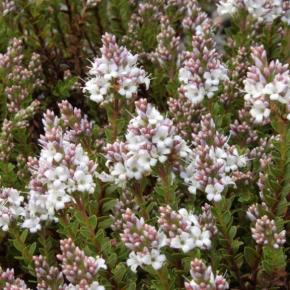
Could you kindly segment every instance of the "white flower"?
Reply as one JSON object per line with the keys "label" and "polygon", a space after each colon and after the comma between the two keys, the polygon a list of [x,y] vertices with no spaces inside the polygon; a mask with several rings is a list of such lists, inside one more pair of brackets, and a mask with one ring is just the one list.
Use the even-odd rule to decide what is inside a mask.
{"label": "white flower", "polygon": [[192,235],[193,235],[195,242],[195,246],[202,249],[209,249],[211,246],[211,239],[210,241],[211,236],[210,232],[206,230],[201,230],[200,225],[198,224],[190,228],[190,230]]}
{"label": "white flower", "polygon": [[105,287],[101,285],[96,281],[95,281],[89,286],[88,290],[105,290]]}
{"label": "white flower", "polygon": [[184,253],[186,253],[193,249],[195,245],[194,240],[190,233],[184,232],[182,232],[182,233],[171,240],[170,245],[173,248],[181,249]]}
{"label": "white flower", "polygon": [[162,268],[163,264],[166,260],[166,259],[165,255],[161,254],[160,254],[159,250],[155,249],[152,249],[150,253],[151,259],[151,263],[152,267],[156,270],[160,270],[158,269]]}
{"label": "white flower", "polygon": [[[92,7],[95,7],[98,3],[101,2],[101,0],[89,0],[87,2],[88,7],[91,7],[92,8]],[[90,289],[90,290],[93,290],[93,289]],[[97,290],[97,289],[94,289],[94,290]],[[98,289],[98,290],[101,290],[101,289]]]}
{"label": "white flower", "polygon": [[241,168],[245,166],[247,161],[246,157],[244,156],[240,156],[236,148],[234,148],[233,151],[226,155],[225,160],[225,172],[235,171],[239,169],[237,168]]}
{"label": "white flower", "polygon": [[237,0],[220,0],[217,6],[217,11],[219,15],[223,15],[227,14],[232,15],[235,13],[236,13],[237,9],[238,9]]}
{"label": "white flower", "polygon": [[160,150],[165,149],[163,148],[168,147],[172,146],[173,141],[171,136],[170,135],[170,127],[165,125],[162,125],[157,127],[154,135],[152,139],[153,143],[155,143]]}
{"label": "white flower", "polygon": [[118,179],[122,181],[126,180],[127,177],[126,173],[126,169],[124,164],[120,162],[114,164],[113,169],[111,172],[111,173],[113,177],[117,177]]}
{"label": "white flower", "polygon": [[251,108],[250,112],[252,116],[255,120],[258,124],[259,123],[263,122],[263,120],[268,118],[269,117],[271,112],[269,108],[268,109],[267,104],[266,102],[261,100],[258,100],[253,103],[253,107]]}
{"label": "white flower", "polygon": [[1,205],[0,206],[0,229],[1,227],[3,231],[8,231],[10,222],[10,216],[8,211],[8,209],[6,213],[6,209],[2,208],[5,206]]}
{"label": "white flower", "polygon": [[187,185],[189,185],[188,189],[190,193],[195,194],[197,189],[200,188],[199,182],[195,179],[195,175],[196,171],[195,163],[193,160],[180,174],[180,176],[184,181]]}
{"label": "white flower", "polygon": [[106,83],[104,80],[102,85],[99,80],[97,78],[93,78],[89,80],[88,80],[85,85],[84,90],[90,94],[90,96],[91,100],[97,102],[97,103],[101,103],[104,99],[104,96],[107,92],[109,88],[109,83]]}
{"label": "white flower", "polygon": [[290,101],[290,75],[285,74],[283,75],[277,75],[272,82],[267,84],[264,90],[264,93],[269,95],[270,99],[274,101],[278,101],[283,104],[288,104]]}
{"label": "white flower", "polygon": [[213,97],[214,93],[218,90],[219,85],[221,81],[226,80],[228,79],[227,72],[227,70],[223,65],[219,64],[219,68],[204,72],[203,77],[205,79],[205,83],[204,83],[206,94],[208,97],[209,98]]}
{"label": "white flower", "polygon": [[134,273],[138,272],[137,271],[137,268],[143,264],[141,257],[135,254],[137,253],[134,252],[130,252],[129,257],[126,262],[127,264]]}
{"label": "white flower", "polygon": [[190,79],[192,78],[192,73],[188,70],[185,68],[180,68],[179,73],[179,81],[181,82],[185,82],[183,83],[188,84]]}
{"label": "white flower", "polygon": [[155,166],[157,163],[157,159],[151,156],[147,150],[141,150],[139,151],[140,155],[138,157],[138,163],[140,167],[145,171],[143,172],[151,172],[152,169],[151,168]]}
{"label": "white flower", "polygon": [[275,19],[281,16],[283,12],[282,5],[282,0],[243,0],[245,5],[245,6],[250,14],[259,21],[269,23],[273,22]]}
{"label": "white flower", "polygon": [[245,98],[245,100],[257,99],[260,98],[263,93],[265,89],[266,84],[258,81],[255,81],[255,83],[252,79],[248,79],[248,77],[244,82],[245,87],[244,88],[246,93]]}
{"label": "white flower", "polygon": [[154,106],[150,105],[148,105],[146,113],[146,117],[150,125],[156,125],[161,122],[164,118],[160,113]]}
{"label": "white flower", "polygon": [[221,195],[222,191],[223,193],[224,187],[223,185],[219,183],[215,183],[213,186],[213,184],[209,184],[206,186],[205,191],[207,194],[207,198],[209,201],[213,201],[212,200],[216,202],[220,201],[222,197]]}
{"label": "white flower", "polygon": [[184,85],[183,88],[185,91],[185,95],[193,104],[197,104],[201,103],[204,99],[205,95],[205,90],[203,86],[199,86],[199,87],[195,84],[194,83],[192,84]]}
{"label": "white flower", "polygon": [[143,170],[141,166],[139,166],[138,157],[139,156],[131,156],[133,157],[129,157],[125,162],[126,172],[126,176],[127,174],[128,178],[134,178],[138,180],[142,179],[143,175]]}
{"label": "white flower", "polygon": [[10,223],[18,217],[24,215],[24,209],[22,204],[24,199],[23,196],[21,196],[19,191],[15,189],[11,188],[0,188],[0,228],[4,231],[8,231]]}
{"label": "white flower", "polygon": [[94,187],[93,178],[91,174],[86,174],[81,170],[76,170],[75,174],[74,172],[74,177],[73,177],[76,182],[76,189],[81,192],[87,192],[91,193],[94,191]]}
{"label": "white flower", "polygon": [[105,269],[106,271],[107,267],[107,266],[104,259],[99,257],[98,255],[96,258],[97,259],[93,258],[94,259],[96,260],[97,266],[96,270],[99,271],[99,269]]}
{"label": "white flower", "polygon": [[57,151],[54,145],[55,144],[48,142],[50,143],[47,143],[46,147],[42,149],[41,155],[45,160],[46,158],[47,162],[52,163],[54,161],[58,162],[63,158],[63,154]]}
{"label": "white flower", "polygon": [[132,80],[128,79],[124,79],[121,83],[120,85],[120,89],[118,90],[119,94],[124,96],[128,99],[132,98],[133,94],[136,94],[138,89],[138,88],[134,83]]}
{"label": "white flower", "polygon": [[34,233],[40,230],[41,229],[41,225],[40,223],[41,221],[39,217],[34,217],[30,216],[30,218],[26,218],[22,224],[22,227],[25,228],[30,229],[28,230],[32,233]]}
{"label": "white flower", "polygon": [[69,169],[65,166],[61,165],[54,168],[49,169],[43,174],[52,182],[53,182],[57,180],[61,182],[65,182],[69,177]]}

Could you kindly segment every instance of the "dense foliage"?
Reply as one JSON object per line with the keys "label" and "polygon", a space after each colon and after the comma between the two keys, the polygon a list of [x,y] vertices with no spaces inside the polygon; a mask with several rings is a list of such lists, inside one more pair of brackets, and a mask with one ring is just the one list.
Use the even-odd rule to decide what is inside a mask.
{"label": "dense foliage", "polygon": [[107,289],[184,289],[188,290],[259,289],[290,289],[287,275],[290,189],[290,54],[290,1],[284,0],[2,0],[0,10],[0,289],[100,290]]}

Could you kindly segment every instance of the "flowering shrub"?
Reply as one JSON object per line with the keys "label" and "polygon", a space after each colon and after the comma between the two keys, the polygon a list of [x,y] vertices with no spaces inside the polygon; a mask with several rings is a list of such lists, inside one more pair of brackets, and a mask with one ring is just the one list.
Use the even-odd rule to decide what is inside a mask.
{"label": "flowering shrub", "polygon": [[164,289],[207,290],[238,289],[242,290],[271,289],[288,289],[287,263],[289,259],[290,141],[290,73],[289,67],[290,31],[290,2],[285,0],[75,0],[3,0],[0,5],[0,180],[0,290],[40,289],[44,290]]}

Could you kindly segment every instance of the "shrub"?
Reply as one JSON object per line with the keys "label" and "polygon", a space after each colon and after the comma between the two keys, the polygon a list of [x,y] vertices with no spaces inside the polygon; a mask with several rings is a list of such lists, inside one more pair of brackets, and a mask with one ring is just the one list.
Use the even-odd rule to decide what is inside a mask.
{"label": "shrub", "polygon": [[290,5],[288,0],[222,0],[218,1],[178,0],[50,0],[5,0],[1,2],[0,31],[0,178],[0,289],[71,289],[88,290],[117,289],[184,289],[188,290],[257,289],[288,289],[287,267],[290,176],[290,72],[288,67],[290,42]]}

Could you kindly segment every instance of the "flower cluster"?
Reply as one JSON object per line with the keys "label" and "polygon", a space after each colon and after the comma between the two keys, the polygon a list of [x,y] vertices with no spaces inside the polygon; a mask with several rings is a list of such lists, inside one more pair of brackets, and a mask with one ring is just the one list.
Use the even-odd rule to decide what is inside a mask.
{"label": "flower cluster", "polygon": [[228,80],[224,81],[223,92],[219,97],[220,101],[224,104],[228,105],[243,97],[243,86],[244,88],[243,81],[246,76],[249,65],[250,66],[248,49],[243,46],[238,48],[237,55],[233,56],[228,64]]}
{"label": "flower cluster", "polygon": [[[139,32],[143,30],[146,27],[150,25],[156,25],[155,28],[160,22],[162,13],[159,11],[160,1],[139,1],[131,0],[136,2],[136,11],[132,14],[128,23],[128,27],[127,34],[123,36],[122,40],[124,44],[132,50],[137,51],[140,59],[148,57],[148,53],[145,50],[142,44],[144,40]],[[149,54],[149,59],[151,58],[151,51]]]}
{"label": "flower cluster", "polygon": [[102,38],[103,45],[101,49],[102,56],[95,59],[89,72],[91,78],[87,80],[84,89],[84,91],[89,93],[90,99],[98,103],[107,103],[112,101],[114,97],[114,92],[122,96],[126,99],[131,99],[137,94],[139,85],[144,84],[148,90],[150,81],[143,69],[137,67],[137,61],[138,55],[133,55],[124,47],[117,45],[115,36],[106,33]]}
{"label": "flower cluster", "polygon": [[[22,226],[29,229],[34,232],[40,229],[40,222],[43,220],[57,220],[55,215],[57,211],[64,208],[66,204],[74,200],[74,193],[79,194],[84,192],[93,193],[95,186],[94,177],[96,165],[93,161],[89,159],[88,155],[84,150],[81,144],[76,144],[71,141],[72,137],[81,132],[86,131],[89,124],[86,119],[82,120],[78,119],[79,123],[72,120],[73,124],[79,125],[71,125],[72,129],[61,127],[62,120],[67,126],[69,124],[65,114],[67,108],[72,108],[65,102],[60,105],[63,119],[56,117],[52,111],[47,111],[44,117],[43,122],[45,130],[45,134],[41,136],[40,143],[42,147],[39,159],[30,159],[28,163],[32,176],[29,185],[28,201],[26,205],[26,213],[25,220]],[[75,110],[76,114],[79,111]]]}
{"label": "flower cluster", "polygon": [[223,135],[216,131],[214,122],[209,114],[202,117],[200,124],[200,130],[197,134],[193,134],[194,145],[192,161],[181,174],[181,176],[189,187],[189,191],[194,194],[196,193],[197,189],[206,192],[208,200],[220,201],[222,197],[222,193],[227,185],[235,185],[235,181],[232,174],[238,171],[238,169],[246,165],[246,160],[244,156],[240,156],[236,147],[229,145],[226,136]]}
{"label": "flower cluster", "polygon": [[63,276],[62,274],[56,266],[49,266],[48,262],[47,262],[46,258],[41,255],[39,256],[34,256],[33,259],[35,267],[35,271],[37,280],[37,289],[40,290],[53,289],[53,287],[58,287],[63,284]]}
{"label": "flower cluster", "polygon": [[220,85],[223,81],[228,79],[226,67],[222,64],[218,54],[214,47],[213,41],[209,38],[208,39],[201,36],[193,36],[192,41],[193,52],[187,51],[182,54],[182,64],[179,70],[180,92],[194,104],[199,104],[206,98],[212,98],[218,90]]}
{"label": "flower cluster", "polygon": [[212,30],[212,24],[210,19],[205,12],[203,12],[197,1],[193,0],[168,0],[167,3],[167,10],[171,7],[177,7],[178,11],[182,13],[182,27],[185,32],[190,32],[195,35],[199,35],[202,36],[210,34]]}
{"label": "flower cluster", "polygon": [[[105,262],[105,260],[99,257],[88,257],[80,248],[75,246],[74,242],[70,238],[60,241],[61,254],[57,255],[57,257],[61,262],[61,270],[56,266],[49,266],[46,258],[41,255],[39,256],[33,256],[34,267],[37,280],[37,290],[57,289],[62,290],[104,290],[105,288],[97,282],[98,274],[101,269],[107,269]],[[0,285],[3,286],[2,290],[20,290],[29,289],[23,280],[14,277],[14,270],[7,269],[4,273],[0,266]],[[65,283],[67,280],[69,284]]]}
{"label": "flower cluster", "polygon": [[1,10],[3,11],[1,11],[3,15],[4,16],[16,10],[16,5],[14,0],[3,0]]}
{"label": "flower cluster", "polygon": [[[84,252],[78,247],[76,247],[72,240],[70,239],[61,240],[60,242],[61,254],[57,255],[57,257],[61,262],[62,273],[70,283],[65,289],[88,289],[104,290],[105,288],[96,281],[96,277],[100,269],[107,269],[105,262],[105,260],[99,257],[90,257],[86,256]],[[73,285],[79,285],[79,288],[74,288]]]}
{"label": "flower cluster", "polygon": [[27,64],[24,54],[24,47],[21,39],[13,38],[10,43],[5,54],[0,54],[0,70],[5,72],[6,78],[6,84],[4,88],[5,93],[8,99],[8,103],[7,106],[10,113],[16,113],[22,108],[24,103],[30,96],[31,92],[36,88],[40,87],[43,83],[42,77],[42,70],[40,60],[40,56],[35,53],[32,54],[30,59]]}
{"label": "flower cluster", "polygon": [[68,140],[72,142],[80,141],[81,137],[87,138],[87,137],[91,136],[93,123],[89,121],[87,115],[82,115],[81,110],[77,108],[72,106],[68,101],[62,101],[62,102],[58,104],[60,112],[60,124],[66,128],[69,128],[69,130],[66,130],[64,139]]}
{"label": "flower cluster", "polygon": [[1,84],[0,89],[0,93],[7,101],[5,105],[1,104],[1,120],[0,143],[0,160],[6,162],[11,161],[18,166],[16,158],[13,156],[14,150],[17,145],[17,140],[14,139],[14,133],[21,129],[24,133],[29,124],[29,120],[37,113],[41,103],[37,100],[31,101],[32,93],[43,85],[42,75],[42,70],[40,62],[40,56],[35,53],[30,54],[30,58],[26,58],[25,48],[21,39],[12,38],[9,43],[6,53],[0,53],[0,78]]}
{"label": "flower cluster", "polygon": [[198,217],[198,220],[200,225],[202,229],[207,230],[211,233],[211,236],[213,236],[217,234],[218,230],[216,224],[216,222],[211,209],[213,208],[208,204],[206,203],[201,207],[202,211],[201,213]]}
{"label": "flower cluster", "polygon": [[28,127],[29,123],[28,121],[39,109],[40,105],[40,101],[34,100],[30,105],[25,108],[20,110],[10,119],[4,119],[2,125],[0,136],[0,161],[8,161],[13,152],[15,145],[15,141],[13,137],[13,131],[19,130],[23,130]]}
{"label": "flower cluster", "polygon": [[284,230],[278,233],[276,225],[274,220],[272,220],[266,215],[265,215],[260,218],[256,219],[255,224],[255,226],[251,228],[253,240],[254,239],[258,245],[269,245],[275,248],[278,248],[283,246],[283,245],[286,241],[286,231]]}
{"label": "flower cluster", "polygon": [[0,227],[3,231],[7,231],[11,222],[19,216],[21,216],[23,213],[22,203],[24,199],[20,194],[18,190],[11,188],[1,188],[0,191]]}
{"label": "flower cluster", "polygon": [[100,178],[105,181],[113,181],[120,185],[124,184],[127,180],[134,179],[139,180],[143,177],[149,175],[158,163],[163,164],[168,160],[173,168],[178,168],[181,160],[191,153],[185,142],[180,136],[175,133],[175,128],[171,120],[165,118],[150,104],[145,99],[141,99],[135,102],[137,116],[131,119],[129,123],[125,142],[118,141],[113,144],[108,144],[105,149],[107,162],[106,163],[109,169],[110,174],[103,173]]}
{"label": "flower cluster", "polygon": [[199,128],[200,116],[206,111],[204,107],[194,104],[187,98],[183,94],[179,94],[178,98],[170,98],[168,101],[168,105],[171,118],[178,133],[186,140],[191,140],[192,133],[196,133]]}
{"label": "flower cluster", "polygon": [[28,288],[26,284],[23,280],[19,278],[15,278],[13,269],[6,269],[6,271],[2,271],[4,270],[0,267],[0,284],[2,289],[5,290],[28,290],[31,288]]}
{"label": "flower cluster", "polygon": [[157,270],[161,268],[166,259],[165,255],[161,254],[160,251],[161,248],[166,245],[166,239],[164,235],[156,230],[156,228],[150,225],[146,224],[143,218],[138,219],[133,212],[129,209],[122,215],[123,221],[123,226],[122,224],[123,231],[120,235],[122,240],[127,248],[131,251],[129,257],[127,261],[127,265],[131,268],[132,271],[136,272],[137,267],[141,267],[145,265],[150,265]]}
{"label": "flower cluster", "polygon": [[169,247],[176,249],[180,249],[186,253],[194,248],[209,249],[211,246],[211,232],[207,228],[202,226],[199,222],[198,217],[184,208],[178,210],[178,212],[172,210],[168,204],[166,207],[160,207],[159,210],[160,216],[158,222],[160,229],[165,235],[167,239],[167,243]]}
{"label": "flower cluster", "polygon": [[197,36],[205,37],[206,36],[208,37],[212,31],[213,24],[210,19],[205,12],[202,11],[197,2],[197,1],[188,0],[183,4],[179,4],[184,11],[185,15],[183,19],[182,20],[182,26],[185,31],[186,32],[190,31],[192,33]]}
{"label": "flower cluster", "polygon": [[217,10],[220,15],[228,14],[232,15],[238,11],[238,9],[245,8],[251,16],[259,22],[271,23],[278,18],[282,18],[282,21],[289,23],[289,8],[286,3],[288,1],[280,0],[220,0],[218,4],[218,8]]}
{"label": "flower cluster", "polygon": [[185,282],[185,286],[186,290],[199,290],[203,289],[214,290],[222,290],[229,289],[229,285],[223,276],[219,275],[215,275],[212,271],[211,266],[207,267],[202,260],[195,258],[191,263],[191,267],[190,272],[192,279],[191,281],[187,282]]}
{"label": "flower cluster", "polygon": [[157,36],[157,40],[158,44],[155,50],[152,54],[152,58],[158,62],[162,65],[172,60],[177,61],[173,58],[176,57],[180,44],[180,37],[176,36],[176,33],[174,29],[170,26],[170,22],[167,16],[162,16],[160,20],[161,24],[161,30],[159,34]]}
{"label": "flower cluster", "polygon": [[[46,258],[41,255],[39,256],[33,256],[34,268],[37,280],[37,290],[57,289],[62,290],[104,290],[105,288],[97,282],[98,272],[102,269],[107,269],[104,259],[97,257],[95,258],[86,256],[84,252],[77,247],[75,245],[71,239],[60,240],[61,254],[57,255],[57,257],[61,262],[61,270],[56,266],[49,266]],[[0,267],[0,285],[4,286],[3,290],[21,290],[28,289],[25,282],[18,278],[14,278],[14,270],[7,269],[4,273]],[[68,285],[65,281],[70,283]]]}
{"label": "flower cluster", "polygon": [[111,215],[112,221],[113,219],[113,223],[111,226],[112,230],[117,231],[123,230],[122,229],[123,222],[122,220],[122,216],[126,211],[127,207],[134,211],[138,209],[138,206],[135,201],[132,193],[125,189],[121,196],[120,197],[117,201],[114,207],[113,215]]}
{"label": "flower cluster", "polygon": [[233,140],[238,141],[243,144],[253,144],[257,143],[258,139],[258,135],[256,131],[257,130],[253,130],[251,124],[245,120],[240,120],[236,119],[231,125],[230,123],[230,129],[231,127],[230,133],[232,137]]}
{"label": "flower cluster", "polygon": [[288,113],[287,118],[290,119],[290,115],[289,111],[290,107],[290,72],[287,65],[280,64],[279,60],[268,62],[266,52],[263,46],[261,46],[252,48],[252,58],[255,64],[248,69],[247,77],[244,82],[245,98],[246,102],[248,102],[251,107],[250,112],[256,123],[265,123],[269,122],[269,117],[273,108],[270,106],[273,101],[285,105]]}

